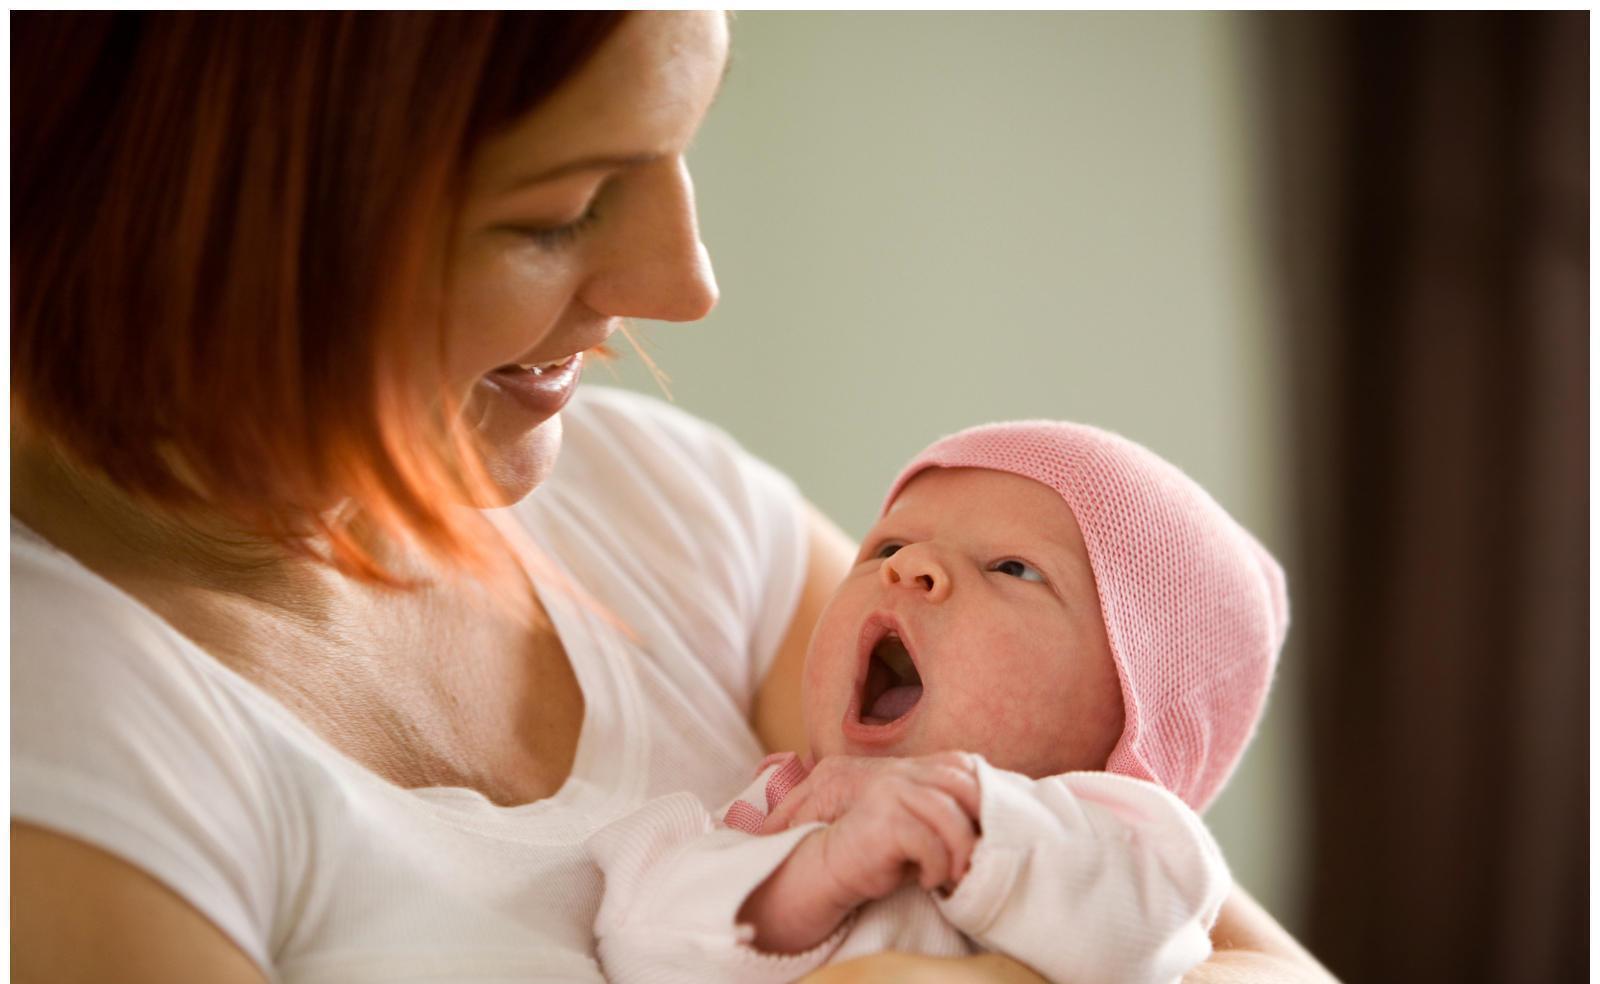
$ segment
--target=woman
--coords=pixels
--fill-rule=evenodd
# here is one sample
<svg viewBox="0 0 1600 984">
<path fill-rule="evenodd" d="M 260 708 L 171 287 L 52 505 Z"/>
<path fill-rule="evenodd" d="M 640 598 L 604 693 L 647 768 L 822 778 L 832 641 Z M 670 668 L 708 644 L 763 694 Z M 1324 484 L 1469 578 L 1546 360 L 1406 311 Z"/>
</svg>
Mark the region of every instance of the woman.
<svg viewBox="0 0 1600 984">
<path fill-rule="evenodd" d="M 582 361 L 628 317 L 693 321 L 717 300 L 682 155 L 718 89 L 727 62 L 727 23 L 710 13 L 19 17 L 14 19 L 13 646 L 13 966 L 19 980 L 327 980 L 596 978 L 590 929 L 601 885 L 580 849 L 585 833 L 647 796 L 684 787 L 714 801 L 734 789 L 757 751 L 797 745 L 797 667 L 822 600 L 850 562 L 851 546 L 779 477 L 708 426 L 643 397 L 574 389 Z M 1322 978 L 1320 968 L 1242 894 L 1225 909 L 1202 980 Z M 827 971 L 828 979 L 1033 979 L 1010 960 L 930 961 L 889 954 Z"/>
</svg>

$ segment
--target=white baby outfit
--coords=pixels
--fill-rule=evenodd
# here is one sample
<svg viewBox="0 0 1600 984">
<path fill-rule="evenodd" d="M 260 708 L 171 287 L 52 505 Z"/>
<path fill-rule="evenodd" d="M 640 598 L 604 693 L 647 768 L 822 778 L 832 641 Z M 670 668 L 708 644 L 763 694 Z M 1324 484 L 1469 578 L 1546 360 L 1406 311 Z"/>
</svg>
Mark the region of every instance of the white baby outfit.
<svg viewBox="0 0 1600 984">
<path fill-rule="evenodd" d="M 663 794 L 680 791 L 711 807 L 738 792 L 763 751 L 747 724 L 751 702 L 795 611 L 806 565 L 806 508 L 790 482 L 711 426 L 650 398 L 586 385 L 564 412 L 565 446 L 552 477 L 507 513 L 525 526 L 555 565 L 632 629 L 634 637 L 534 576 L 585 695 L 585 717 L 571 777 L 553 798 L 501 808 L 468 788 L 400 789 L 332 748 L 269 695 L 206 654 L 144 606 L 12 520 L 12 817 L 92 844 L 150 873 L 220 928 L 275 981 L 318 982 L 601 980 L 592 932 L 603 883 L 583 844 L 595 830 Z"/>
<path fill-rule="evenodd" d="M 749 943 L 754 932 L 734 919 L 743 902 L 819 823 L 756 837 L 763 819 L 804 776 L 804 766 L 793 755 L 768 757 L 753 784 L 715 815 L 687 793 L 663 797 L 594 835 L 588 848 L 607 878 L 605 896 L 595 925 L 606 978 L 621 984 L 790 981 L 826 964 L 889 949 L 945 957 L 990 949 L 1020 960 L 1057 984 L 1132 984 L 1175 981 L 1211 954 L 1209 932 L 1231 883 L 1222 855 L 1198 816 L 1177 797 L 1151 782 L 1106 773 L 1079 772 L 1038 780 L 994 768 L 975 755 L 981 795 L 980 834 L 969 871 L 948 898 L 907 886 L 860 909 L 827 940 L 802 954 L 774 955 L 758 951 Z"/>
</svg>

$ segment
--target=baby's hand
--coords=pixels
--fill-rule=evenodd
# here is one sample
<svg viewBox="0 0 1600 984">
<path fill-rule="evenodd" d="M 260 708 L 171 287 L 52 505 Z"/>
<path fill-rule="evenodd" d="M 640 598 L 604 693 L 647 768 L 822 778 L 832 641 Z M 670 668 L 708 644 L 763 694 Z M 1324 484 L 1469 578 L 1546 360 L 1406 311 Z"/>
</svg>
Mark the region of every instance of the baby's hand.
<svg viewBox="0 0 1600 984">
<path fill-rule="evenodd" d="M 912 872 L 924 890 L 957 885 L 966 873 L 978 837 L 976 784 L 955 794 L 913 770 L 881 770 L 869 783 L 859 789 L 856 800 L 815 836 L 818 861 L 835 891 L 834 902 L 848 908 L 885 897 L 897 890 Z M 959 787 L 940 772 L 937 777 Z"/>
<path fill-rule="evenodd" d="M 755 927 L 755 945 L 771 952 L 794 953 L 810 948 L 829 936 L 846 916 L 863 903 L 888 896 L 902 885 L 910 869 L 925 889 L 957 884 L 967 871 L 978 836 L 979 786 L 970 758 L 955 752 L 912 759 L 834 757 L 825 760 L 770 813 L 764 833 L 815 820 L 831 824 L 805 837 L 791 855 L 743 904 L 737 920 Z"/>
<path fill-rule="evenodd" d="M 979 816 L 980 794 L 976 773 L 969 756 L 959 752 L 943 752 L 914 758 L 832 756 L 821 761 L 782 801 L 766 818 L 761 833 L 773 833 L 797 824 L 815 821 L 833 823 L 859 801 L 867 790 L 882 784 L 899 785 L 907 784 L 939 790 L 955 801 L 975 824 Z"/>
</svg>

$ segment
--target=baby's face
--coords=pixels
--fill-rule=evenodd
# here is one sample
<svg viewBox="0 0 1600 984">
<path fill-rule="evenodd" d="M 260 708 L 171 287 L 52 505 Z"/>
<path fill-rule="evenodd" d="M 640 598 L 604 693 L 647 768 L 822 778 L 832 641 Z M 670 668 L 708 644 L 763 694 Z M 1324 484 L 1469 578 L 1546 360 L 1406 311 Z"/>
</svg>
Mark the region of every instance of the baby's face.
<svg viewBox="0 0 1600 984">
<path fill-rule="evenodd" d="M 808 651 L 803 698 L 810 748 L 818 759 L 835 754 L 910 756 L 951 749 L 978 752 L 998 767 L 1038 777 L 1074 770 L 1102 769 L 1123 728 L 1122 702 L 1083 538 L 1069 507 L 1055 491 L 1030 479 L 992 470 L 934 468 L 914 477 L 865 539 L 856 563 L 822 614 Z"/>
</svg>

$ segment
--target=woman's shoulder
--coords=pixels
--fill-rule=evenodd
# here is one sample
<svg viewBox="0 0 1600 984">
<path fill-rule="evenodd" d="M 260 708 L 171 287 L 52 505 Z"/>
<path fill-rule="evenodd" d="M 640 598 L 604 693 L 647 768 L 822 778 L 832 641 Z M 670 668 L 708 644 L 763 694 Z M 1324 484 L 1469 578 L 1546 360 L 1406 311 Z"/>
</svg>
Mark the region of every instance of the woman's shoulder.
<svg viewBox="0 0 1600 984">
<path fill-rule="evenodd" d="M 130 651 L 157 652 L 171 647 L 152 615 L 138 603 L 13 517 L 11 523 L 11 638 L 14 688 L 20 676 L 30 683 L 34 677 L 74 672 L 84 660 L 107 663 Z"/>
<path fill-rule="evenodd" d="M 630 474 L 685 475 L 708 473 L 713 477 L 733 478 L 739 469 L 763 471 L 770 480 L 793 489 L 787 478 L 741 446 L 725 429 L 653 396 L 614 387 L 590 386 L 581 388 L 563 415 L 564 447 L 557 466 L 556 481 L 569 477 L 562 472 L 583 471 L 587 477 L 598 471 L 611 470 Z"/>
<path fill-rule="evenodd" d="M 765 671 L 794 611 L 806 569 L 809 513 L 794 483 L 719 427 L 653 397 L 608 387 L 586 387 L 563 414 L 563 447 L 551 478 L 518 507 L 525 520 L 571 568 L 578 581 L 630 621 L 672 624 L 676 635 L 691 640 L 696 660 L 725 667 L 731 690 L 744 700 Z"/>
<path fill-rule="evenodd" d="M 556 501 L 566 504 L 568 515 L 579 514 L 614 530 L 626 529 L 631 543 L 658 543 L 666 553 L 699 563 L 753 551 L 765 555 L 803 552 L 804 502 L 786 475 L 743 447 L 726 430 L 656 398 L 615 388 L 592 387 L 582 390 L 563 416 L 563 447 L 550 481 L 529 497 L 535 510 Z"/>
<path fill-rule="evenodd" d="M 220 665 L 201 656 L 192 644 L 143 605 L 13 519 L 11 551 L 11 658 L 13 763 L 112 780 L 129 776 L 127 760 L 168 742 L 173 750 L 227 754 L 248 740 L 247 713 Z"/>
<path fill-rule="evenodd" d="M 178 892 L 235 938 L 259 961 L 263 902 L 281 865 L 263 819 L 290 808 L 266 755 L 263 731 L 219 678 L 188 650 L 185 640 L 139 604 L 13 519 L 11 551 L 11 817 L 86 842 L 139 867 Z"/>
</svg>

